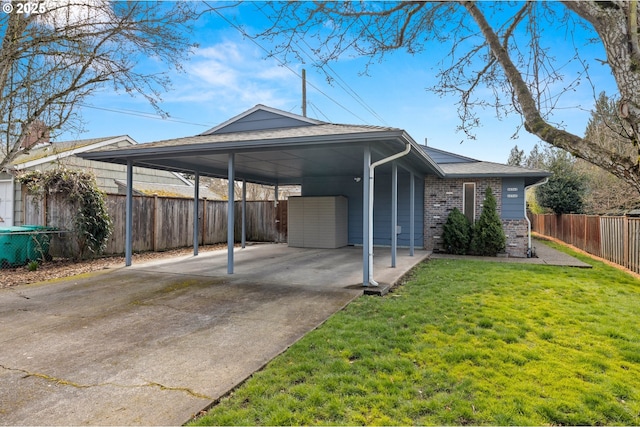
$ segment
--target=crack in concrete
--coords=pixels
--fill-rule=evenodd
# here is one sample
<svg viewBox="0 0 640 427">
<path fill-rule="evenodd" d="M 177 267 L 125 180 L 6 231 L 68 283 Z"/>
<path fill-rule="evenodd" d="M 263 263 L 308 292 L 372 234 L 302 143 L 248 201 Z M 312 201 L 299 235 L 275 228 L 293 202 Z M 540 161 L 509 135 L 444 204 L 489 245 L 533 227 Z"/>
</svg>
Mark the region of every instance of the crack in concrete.
<svg viewBox="0 0 640 427">
<path fill-rule="evenodd" d="M 154 382 L 148 381 L 144 386 L 153 386 L 158 387 L 162 390 L 176 391 L 180 391 L 185 392 L 190 395 L 194 397 L 204 399 L 213 400 L 213 398 L 209 396 L 199 393 L 195 392 L 189 388 L 181 387 L 173 387 L 167 386 Z"/>
<path fill-rule="evenodd" d="M 37 378 L 60 385 L 83 389 L 110 386 L 120 388 L 133 388 L 156 387 L 162 390 L 183 392 L 200 399 L 213 400 L 213 398 L 204 394 L 196 392 L 186 387 L 176 387 L 168 386 L 152 381 L 148 381 L 144 384 L 130 385 L 126 385 L 108 382 L 96 384 L 82 384 L 54 377 L 43 373 L 31 372 L 27 370 L 0 365 L 0 368 L 9 371 L 19 372 L 24 374 L 23 379 L 31 377 Z"/>
<path fill-rule="evenodd" d="M 11 292 L 16 294 L 18 296 L 27 300 L 30 300 L 31 298 L 23 294 L 17 290 L 11 287 L 9 288 L 8 288 Z"/>
</svg>

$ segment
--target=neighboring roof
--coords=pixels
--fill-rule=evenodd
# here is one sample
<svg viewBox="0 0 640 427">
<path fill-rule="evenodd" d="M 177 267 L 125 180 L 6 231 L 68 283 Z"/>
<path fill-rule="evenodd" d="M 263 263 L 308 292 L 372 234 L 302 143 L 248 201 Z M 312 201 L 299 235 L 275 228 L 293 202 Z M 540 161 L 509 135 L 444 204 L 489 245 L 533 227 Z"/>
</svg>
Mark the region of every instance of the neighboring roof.
<svg viewBox="0 0 640 427">
<path fill-rule="evenodd" d="M 114 136 L 99 138 L 41 144 L 34 146 L 27 152 L 16 157 L 12 163 L 13 168 L 19 170 L 56 160 L 76 154 L 105 147 L 119 142 L 126 141 L 132 145 L 138 144 L 126 134 L 120 136 Z"/>
<path fill-rule="evenodd" d="M 169 184 L 163 184 L 133 181 L 133 191 L 134 195 L 145 195 L 150 196 L 157 195 L 163 197 L 194 198 L 194 186 Z M 210 200 L 225 200 L 227 196 L 226 194 L 221 195 L 214 192 L 205 186 L 200 186 L 199 195 L 202 198 L 206 198 Z M 126 181 L 116 179 L 115 182 L 119 189 L 126 190 Z"/>
<path fill-rule="evenodd" d="M 364 145 L 371 145 L 373 161 L 402 151 L 407 143 L 412 147 L 411 152 L 399 161 L 401 166 L 416 173 L 429 173 L 444 176 L 439 167 L 403 129 L 388 127 L 327 123 L 260 105 L 200 135 L 154 142 L 132 147 L 81 154 L 88 159 L 123 164 L 130 160 L 136 166 L 189 172 L 198 171 L 202 176 L 227 177 L 229 153 L 234 153 L 236 178 L 263 184 L 300 184 L 303 176 L 352 175 L 362 175 Z"/>
</svg>

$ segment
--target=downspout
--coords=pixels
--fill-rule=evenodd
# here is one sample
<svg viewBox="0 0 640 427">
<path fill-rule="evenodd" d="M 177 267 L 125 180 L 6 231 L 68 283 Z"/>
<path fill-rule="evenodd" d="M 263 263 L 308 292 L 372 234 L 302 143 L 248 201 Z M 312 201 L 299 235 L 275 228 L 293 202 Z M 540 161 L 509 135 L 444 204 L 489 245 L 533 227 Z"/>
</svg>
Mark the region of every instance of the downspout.
<svg viewBox="0 0 640 427">
<path fill-rule="evenodd" d="M 376 167 L 407 155 L 411 149 L 411 145 L 407 142 L 404 150 L 391 156 L 370 164 L 369 169 L 369 201 L 368 212 L 369 218 L 368 241 L 368 259 L 369 273 L 368 284 L 372 286 L 378 286 L 378 284 L 373 278 L 373 215 L 374 193 L 374 171 Z"/>
<path fill-rule="evenodd" d="M 524 217 L 528 224 L 528 239 L 527 258 L 530 258 L 532 255 L 532 240 L 531 235 L 532 229 L 531 222 L 527 216 L 527 212 L 526 193 L 528 189 L 533 188 L 537 186 L 543 185 L 547 183 L 550 177 L 546 177 L 543 181 L 533 184 L 529 186 L 525 186 L 524 191 L 525 195 L 524 212 Z"/>
</svg>

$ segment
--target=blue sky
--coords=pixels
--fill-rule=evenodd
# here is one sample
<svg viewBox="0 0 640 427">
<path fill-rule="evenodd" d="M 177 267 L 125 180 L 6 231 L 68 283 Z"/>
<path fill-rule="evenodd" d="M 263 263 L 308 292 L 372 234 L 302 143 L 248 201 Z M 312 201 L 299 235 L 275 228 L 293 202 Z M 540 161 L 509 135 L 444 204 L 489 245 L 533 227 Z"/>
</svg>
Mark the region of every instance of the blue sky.
<svg viewBox="0 0 640 427">
<path fill-rule="evenodd" d="M 417 142 L 422 143 L 427 139 L 430 146 L 488 161 L 506 162 L 511 148 L 516 144 L 527 153 L 540 139 L 521 130 L 517 139 L 511 139 L 521 121 L 517 115 L 499 121 L 492 110 L 478 111 L 483 124 L 476 132 L 477 139 L 471 140 L 455 129 L 460 124 L 456 111 L 455 98 L 441 98 L 425 89 L 434 82 L 437 70 L 434 58 L 443 58 L 445 46 L 430 45 L 425 53 L 413 55 L 397 52 L 370 67 L 368 76 L 362 76 L 366 61 L 362 58 L 344 58 L 330 65 L 341 80 L 339 84 L 328 84 L 324 75 L 309 64 L 287 64 L 295 73 L 273 59 L 266 59 L 265 49 L 272 47 L 264 40 L 251 41 L 219 16 L 212 14 L 197 21 L 194 40 L 200 44 L 190 61 L 184 64 L 185 73 L 172 73 L 173 89 L 163 95 L 162 108 L 170 114 L 170 120 L 159 120 L 144 98 L 103 91 L 86 100 L 81 113 L 85 123 L 86 133 L 67 132 L 56 140 L 79 139 L 127 134 L 140 143 L 198 134 L 258 104 L 262 104 L 299 114 L 301 110 L 301 81 L 297 74 L 305 67 L 307 75 L 308 116 L 331 122 L 388 126 L 405 129 Z M 584 81 L 578 88 L 562 97 L 559 113 L 554 116 L 555 121 L 565 123 L 569 131 L 582 135 L 593 103 L 593 89 Z M 596 93 L 605 89 L 613 95 L 615 86 L 607 68 L 593 59 L 605 59 L 603 48 L 589 45 L 580 53 L 592 63 L 592 78 L 596 84 Z M 239 9 L 221 11 L 228 18 L 251 29 L 263 26 L 264 16 L 255 10 L 258 3 L 247 3 Z M 558 57 L 566 55 L 563 46 L 568 46 L 563 32 L 547 31 L 554 39 Z M 569 81 L 575 73 L 570 67 L 565 72 Z"/>
</svg>

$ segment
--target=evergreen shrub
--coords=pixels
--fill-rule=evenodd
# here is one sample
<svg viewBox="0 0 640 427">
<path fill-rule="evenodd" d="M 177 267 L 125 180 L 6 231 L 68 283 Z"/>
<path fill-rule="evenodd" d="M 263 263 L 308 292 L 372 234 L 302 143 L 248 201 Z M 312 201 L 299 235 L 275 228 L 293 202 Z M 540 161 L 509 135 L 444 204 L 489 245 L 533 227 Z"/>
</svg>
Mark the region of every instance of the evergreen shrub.
<svg viewBox="0 0 640 427">
<path fill-rule="evenodd" d="M 471 224 L 465 215 L 461 211 L 456 208 L 454 208 L 448 216 L 443 228 L 443 239 L 444 249 L 449 253 L 459 255 L 464 255 L 468 253 L 470 243 L 472 235 L 471 234 L 472 229 Z"/>
<path fill-rule="evenodd" d="M 473 227 L 471 243 L 471 252 L 477 255 L 486 256 L 495 256 L 506 248 L 506 236 L 502 227 L 502 223 L 497 211 L 497 202 L 490 187 L 488 187 L 486 193 L 481 214 L 479 219 Z"/>
</svg>

